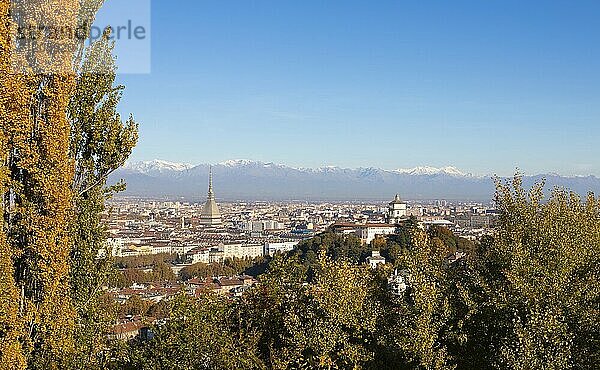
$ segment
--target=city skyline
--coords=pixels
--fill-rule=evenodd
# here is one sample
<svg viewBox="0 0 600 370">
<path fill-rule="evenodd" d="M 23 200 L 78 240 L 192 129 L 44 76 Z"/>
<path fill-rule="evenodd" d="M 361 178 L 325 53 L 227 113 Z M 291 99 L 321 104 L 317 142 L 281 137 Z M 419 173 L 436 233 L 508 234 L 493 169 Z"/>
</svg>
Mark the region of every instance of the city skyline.
<svg viewBox="0 0 600 370">
<path fill-rule="evenodd" d="M 120 109 L 123 114 L 133 113 L 140 124 L 140 141 L 132 160 L 163 159 L 176 162 L 215 163 L 234 158 L 246 158 L 298 167 L 317 167 L 327 165 L 351 167 L 409 168 L 419 166 L 452 166 L 478 174 L 496 173 L 509 175 L 518 167 L 526 173 L 559 173 L 563 175 L 600 175 L 598 139 L 600 110 L 600 57 L 596 45 L 600 34 L 595 19 L 600 10 L 597 2 L 505 2 L 494 4 L 467 1 L 439 4 L 387 1 L 372 3 L 356 1 L 332 2 L 181 2 L 175 7 L 157 0 L 152 3 L 152 73 L 119 76 L 119 81 L 127 86 Z"/>
</svg>

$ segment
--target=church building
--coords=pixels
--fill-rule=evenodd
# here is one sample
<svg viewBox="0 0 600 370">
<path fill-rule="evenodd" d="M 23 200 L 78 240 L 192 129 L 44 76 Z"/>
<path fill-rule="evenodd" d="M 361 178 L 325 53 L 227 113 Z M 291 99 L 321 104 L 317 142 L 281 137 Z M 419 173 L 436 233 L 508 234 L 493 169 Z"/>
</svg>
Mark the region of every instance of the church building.
<svg viewBox="0 0 600 370">
<path fill-rule="evenodd" d="M 395 199 L 389 203 L 388 209 L 387 222 L 389 224 L 397 224 L 406 219 L 407 215 L 407 204 L 401 200 L 400 196 L 396 193 Z"/>
</svg>

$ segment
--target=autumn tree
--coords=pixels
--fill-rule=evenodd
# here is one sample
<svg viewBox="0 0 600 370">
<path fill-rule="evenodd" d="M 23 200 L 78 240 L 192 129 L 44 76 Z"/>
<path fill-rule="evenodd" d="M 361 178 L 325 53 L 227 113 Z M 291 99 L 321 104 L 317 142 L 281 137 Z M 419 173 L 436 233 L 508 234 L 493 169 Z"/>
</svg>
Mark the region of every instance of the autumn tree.
<svg viewBox="0 0 600 370">
<path fill-rule="evenodd" d="M 389 304 L 385 321 L 387 325 L 383 327 L 382 338 L 388 346 L 395 347 L 413 367 L 421 367 L 427 369 L 441 369 L 452 368 L 453 363 L 447 347 L 448 331 L 452 318 L 451 297 L 446 294 L 448 284 L 445 258 L 449 250 L 442 242 L 437 243 L 433 240 L 422 230 L 414 233 L 411 249 L 405 249 L 399 265 L 408 272 L 409 280 L 409 289 L 403 297 L 388 297 L 393 300 L 393 304 Z M 390 316 L 390 312 L 395 313 Z"/>
<path fill-rule="evenodd" d="M 119 314 L 123 317 L 129 315 L 145 315 L 147 311 L 150 307 L 151 303 L 138 295 L 134 294 L 126 301 L 119 307 Z"/>
<path fill-rule="evenodd" d="M 2 26 L 10 25 L 10 32 L 3 28 L 2 58 L 10 58 L 12 71 L 4 61 L 2 67 L 3 108 L 2 127 L 4 168 L 7 176 L 3 196 L 4 221 L 3 226 L 5 238 L 1 244 L 7 245 L 13 264 L 15 285 L 18 290 L 18 317 L 25 331 L 19 338 L 29 368 L 57 369 L 67 366 L 74 350 L 73 335 L 75 314 L 70 300 L 68 256 L 71 247 L 68 228 L 73 202 L 71 184 L 73 180 L 73 162 L 69 157 L 70 127 L 65 113 L 74 85 L 74 78 L 72 60 L 76 45 L 69 39 L 45 40 L 27 39 L 20 42 L 18 52 L 13 37 L 16 25 L 36 26 L 43 25 L 70 27 L 75 30 L 80 2 L 74 0 L 42 2 L 11 2 L 11 7 L 2 1 Z"/>
<path fill-rule="evenodd" d="M 242 316 L 248 319 L 247 327 L 255 328 L 260 337 L 259 342 L 261 357 L 268 368 L 281 369 L 296 368 L 333 369 L 362 368 L 371 362 L 375 355 L 371 346 L 378 316 L 380 313 L 378 303 L 370 297 L 373 289 L 371 271 L 365 266 L 358 266 L 342 261 L 334 261 L 322 255 L 318 260 L 314 277 L 311 282 L 307 282 L 307 269 L 294 256 L 288 259 L 278 257 L 272 262 L 266 275 L 262 276 L 260 286 L 252 290 L 242 302 Z"/>
<path fill-rule="evenodd" d="M 40 25 L 77 29 L 78 21 L 91 20 L 102 2 L 96 0 L 35 2 L 1 2 L 2 17 L 1 69 L 2 95 L 1 167 L 3 203 L 3 224 L 0 245 L 3 249 L 2 279 L 8 299 L 18 291 L 14 305 L 0 305 L 7 322 L 3 326 L 6 332 L 3 338 L 11 340 L 9 348 L 14 352 L 14 368 L 22 367 L 21 355 L 26 357 L 30 368 L 63 368 L 71 364 L 81 364 L 78 360 L 72 361 L 80 342 L 76 346 L 73 336 L 96 319 L 88 311 L 97 305 L 98 288 L 105 279 L 106 271 L 95 258 L 102 245 L 100 236 L 102 232 L 97 215 L 103 208 L 105 180 L 109 173 L 124 162 L 136 138 L 135 125 L 131 120 L 124 125 L 114 110 L 122 89 L 114 87 L 114 63 L 106 40 L 93 46 L 84 53 L 81 39 L 36 39 L 20 41 L 17 49 L 13 36 L 17 25 L 36 27 Z"/>
<path fill-rule="evenodd" d="M 15 90 L 18 82 L 13 74 L 7 73 L 10 69 L 10 53 L 11 47 L 9 11 L 10 1 L 1 0 L 0 5 L 0 120 L 2 126 L 0 133 L 0 192 L 2 203 L 0 210 L 0 219 L 2 223 L 0 229 L 0 369 L 4 370 L 15 369 L 23 369 L 25 365 L 25 358 L 20 340 L 24 327 L 22 320 L 19 303 L 19 292 L 14 279 L 15 267 L 12 260 L 17 257 L 18 250 L 13 244 L 8 242 L 6 233 L 7 229 L 5 207 L 8 201 L 7 197 L 9 189 L 9 174 L 8 161 L 10 156 L 8 131 L 5 126 L 11 123 L 15 124 L 19 118 L 13 107 L 14 102 L 19 100 L 18 96 L 19 92 Z"/>
<path fill-rule="evenodd" d="M 488 294 L 499 319 L 491 328 L 503 335 L 496 344 L 498 361 L 497 366 L 519 369 L 542 368 L 594 368 L 600 361 L 600 203 L 591 193 L 583 202 L 578 194 L 556 188 L 545 201 L 544 184 L 540 182 L 528 192 L 523 188 L 521 176 L 516 176 L 512 182 L 506 183 L 498 182 L 496 200 L 501 213 L 497 234 L 486 255 L 486 275 L 491 289 Z"/>
</svg>

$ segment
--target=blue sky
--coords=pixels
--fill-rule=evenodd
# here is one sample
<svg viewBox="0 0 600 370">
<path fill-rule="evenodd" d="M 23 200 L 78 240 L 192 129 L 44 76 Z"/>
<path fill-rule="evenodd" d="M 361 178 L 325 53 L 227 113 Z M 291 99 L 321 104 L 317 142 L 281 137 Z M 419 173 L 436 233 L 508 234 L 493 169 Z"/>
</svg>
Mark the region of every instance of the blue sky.
<svg viewBox="0 0 600 370">
<path fill-rule="evenodd" d="M 126 88 L 120 109 L 125 114 L 132 113 L 140 123 L 140 141 L 132 159 L 137 160 L 161 159 L 193 163 L 213 163 L 228 159 L 244 158 L 309 167 L 332 165 L 348 167 L 371 166 L 390 169 L 427 165 L 438 166 L 453 165 L 475 174 L 512 174 L 516 166 L 528 173 L 555 172 L 570 175 L 600 174 L 600 5 L 599 1 L 332 1 L 297 0 L 259 1 L 241 0 L 181 1 L 153 0 L 152 5 L 152 73 L 118 76 Z"/>
</svg>

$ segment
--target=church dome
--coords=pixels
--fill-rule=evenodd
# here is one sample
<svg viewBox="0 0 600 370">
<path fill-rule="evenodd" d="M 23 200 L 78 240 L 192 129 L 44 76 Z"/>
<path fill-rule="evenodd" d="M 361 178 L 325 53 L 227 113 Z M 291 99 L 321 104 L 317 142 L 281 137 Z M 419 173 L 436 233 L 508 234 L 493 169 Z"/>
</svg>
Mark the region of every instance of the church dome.
<svg viewBox="0 0 600 370">
<path fill-rule="evenodd" d="M 400 194 L 396 194 L 396 195 L 393 201 L 389 203 L 390 205 L 397 204 L 402 204 L 404 203 L 401 199 L 399 195 Z"/>
</svg>

